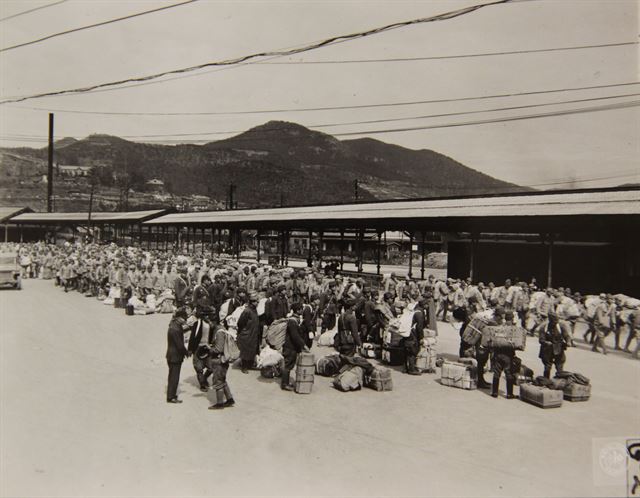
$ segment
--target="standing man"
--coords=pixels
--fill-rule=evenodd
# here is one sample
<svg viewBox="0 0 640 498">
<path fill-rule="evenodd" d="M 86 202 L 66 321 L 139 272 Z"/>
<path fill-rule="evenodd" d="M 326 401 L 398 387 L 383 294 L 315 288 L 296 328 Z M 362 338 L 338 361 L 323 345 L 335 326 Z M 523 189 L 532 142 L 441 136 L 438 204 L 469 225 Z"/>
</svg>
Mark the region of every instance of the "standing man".
<svg viewBox="0 0 640 498">
<path fill-rule="evenodd" d="M 168 403 L 181 403 L 177 396 L 177 390 L 179 382 L 181 366 L 184 358 L 190 356 L 184 344 L 184 334 L 189 328 L 186 321 L 189 311 L 187 307 L 180 307 L 174 314 L 168 328 L 167 341 L 168 339 L 166 358 L 169 370 L 168 377 L 167 396 L 166 398 Z"/>
<path fill-rule="evenodd" d="M 548 314 L 548 320 L 547 324 L 540 332 L 539 340 L 540 344 L 540 349 L 539 356 L 543 363 L 544 367 L 544 377 L 550 378 L 551 370 L 554 364 L 557 372 L 562 372 L 566 358 L 565 352 L 567 345 L 566 341 L 558 322 L 558 318 L 554 311 Z"/>
<path fill-rule="evenodd" d="M 248 304 L 245 309 L 241 313 L 237 323 L 237 343 L 240 351 L 241 367 L 242 373 L 248 373 L 248 369 L 253 367 L 254 360 L 259 348 L 260 332 L 259 318 L 257 312 L 258 297 L 257 293 L 253 292 L 249 295 Z"/>
<path fill-rule="evenodd" d="M 414 309 L 414 313 L 409 337 L 403 339 L 406 359 L 405 364 L 406 373 L 413 375 L 421 375 L 421 371 L 416 367 L 417 356 L 420 350 L 421 344 L 424 337 L 424 329 L 426 321 L 425 312 L 425 308 L 427 305 L 427 300 L 424 298 L 420 298 L 417 303 Z"/>
<path fill-rule="evenodd" d="M 340 316 L 338 320 L 338 332 L 334 340 L 335 346 L 338 352 L 347 356 L 353 356 L 358 348 L 362 345 L 360 338 L 358 325 L 354 310 L 354 301 L 348 300 L 344 302 L 344 311 Z"/>
<path fill-rule="evenodd" d="M 309 350 L 304 342 L 300 332 L 299 323 L 302 305 L 298 302 L 292 304 L 292 315 L 288 320 L 284 344 L 282 353 L 284 357 L 284 363 L 282 371 L 281 384 L 281 390 L 292 391 L 293 387 L 290 384 L 290 372 L 295 366 L 298 353 L 302 351 L 308 352 Z"/>
</svg>

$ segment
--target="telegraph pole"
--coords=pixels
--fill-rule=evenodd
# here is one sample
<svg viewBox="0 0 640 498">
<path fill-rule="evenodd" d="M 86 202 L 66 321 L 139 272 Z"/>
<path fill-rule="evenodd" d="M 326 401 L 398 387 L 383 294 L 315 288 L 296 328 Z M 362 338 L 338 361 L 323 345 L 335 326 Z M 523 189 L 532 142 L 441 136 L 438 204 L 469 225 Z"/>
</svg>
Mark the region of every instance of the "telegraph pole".
<svg viewBox="0 0 640 498">
<path fill-rule="evenodd" d="M 358 179 L 355 179 L 354 182 L 354 194 L 355 202 L 358 202 L 359 193 L 358 190 Z"/>
<path fill-rule="evenodd" d="M 53 165 L 54 143 L 54 114 L 50 112 L 49 117 L 49 128 L 48 151 L 48 159 L 47 182 L 47 212 L 53 212 Z"/>
</svg>

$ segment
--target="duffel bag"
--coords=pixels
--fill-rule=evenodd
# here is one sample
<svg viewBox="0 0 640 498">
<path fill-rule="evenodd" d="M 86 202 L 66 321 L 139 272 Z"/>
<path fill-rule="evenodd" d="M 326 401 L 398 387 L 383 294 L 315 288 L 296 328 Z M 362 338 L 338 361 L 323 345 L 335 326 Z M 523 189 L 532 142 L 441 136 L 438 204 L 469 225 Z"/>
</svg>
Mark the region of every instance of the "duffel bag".
<svg viewBox="0 0 640 498">
<path fill-rule="evenodd" d="M 360 389 L 363 384 L 364 373 L 362 367 L 352 366 L 345 366 L 334 380 L 333 384 L 335 388 L 341 391 L 346 392 Z"/>
</svg>

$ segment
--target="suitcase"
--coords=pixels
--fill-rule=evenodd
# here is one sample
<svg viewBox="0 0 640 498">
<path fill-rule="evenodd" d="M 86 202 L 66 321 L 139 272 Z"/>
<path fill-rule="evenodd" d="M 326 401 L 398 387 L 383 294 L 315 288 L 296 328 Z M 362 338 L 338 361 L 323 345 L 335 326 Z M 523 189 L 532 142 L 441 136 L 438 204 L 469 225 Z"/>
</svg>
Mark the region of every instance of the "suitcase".
<svg viewBox="0 0 640 498">
<path fill-rule="evenodd" d="M 479 317 L 475 317 L 468 323 L 462 336 L 462 340 L 466 343 L 472 346 L 476 345 L 482 338 L 483 334 L 482 333 L 483 329 L 487 326 L 487 323 Z"/>
<path fill-rule="evenodd" d="M 520 398 L 521 400 L 532 404 L 542 408 L 550 408 L 561 407 L 563 400 L 563 391 L 532 385 L 534 384 L 524 384 L 520 386 Z"/>
<path fill-rule="evenodd" d="M 309 394 L 312 392 L 313 384 L 313 380 L 311 381 L 302 381 L 296 380 L 294 385 L 294 389 L 296 393 L 301 394 Z"/>
<path fill-rule="evenodd" d="M 311 367 L 315 368 L 315 357 L 313 353 L 301 352 L 297 355 L 296 366 Z"/>
<path fill-rule="evenodd" d="M 339 354 L 335 354 L 318 358 L 316 365 L 316 374 L 329 377 L 336 375 L 339 371 L 342 365 L 342 362 L 340 358 Z"/>
<path fill-rule="evenodd" d="M 579 384 L 574 382 L 566 386 L 563 391 L 563 395 L 564 399 L 572 402 L 579 401 L 585 401 L 589 400 L 591 392 L 591 385 L 585 385 Z"/>
<path fill-rule="evenodd" d="M 482 346 L 489 348 L 512 348 L 516 350 L 524 350 L 526 345 L 527 331 L 523 328 L 516 326 L 484 326 L 482 333 Z"/>
<path fill-rule="evenodd" d="M 420 350 L 417 356 L 416 361 L 416 366 L 421 372 L 435 373 L 437 356 L 436 351 L 432 348 L 423 346 Z"/>
<path fill-rule="evenodd" d="M 465 361 L 456 362 L 444 361 L 441 368 L 441 384 L 447 386 L 455 387 L 468 390 L 472 390 L 477 389 L 477 363 L 475 359 L 465 359 Z"/>
<path fill-rule="evenodd" d="M 364 383 L 366 387 L 373 389 L 377 391 L 390 391 L 393 389 L 392 374 L 390 369 L 383 367 L 375 367 L 373 371 L 370 376 L 365 376 Z"/>
<path fill-rule="evenodd" d="M 384 333 L 383 338 L 383 342 L 385 346 L 392 347 L 399 347 L 402 343 L 403 337 L 398 333 L 393 330 L 387 329 Z"/>
<path fill-rule="evenodd" d="M 360 353 L 362 357 L 372 359 L 381 359 L 382 347 L 378 344 L 367 343 L 363 343 L 360 349 Z"/>
<path fill-rule="evenodd" d="M 395 366 L 404 365 L 406 356 L 405 353 L 404 348 L 399 347 L 395 347 L 383 346 L 382 351 L 382 361 L 390 365 Z"/>
<path fill-rule="evenodd" d="M 134 306 L 130 304 L 127 304 L 125 308 L 125 312 L 127 316 L 133 316 L 134 314 Z"/>
</svg>

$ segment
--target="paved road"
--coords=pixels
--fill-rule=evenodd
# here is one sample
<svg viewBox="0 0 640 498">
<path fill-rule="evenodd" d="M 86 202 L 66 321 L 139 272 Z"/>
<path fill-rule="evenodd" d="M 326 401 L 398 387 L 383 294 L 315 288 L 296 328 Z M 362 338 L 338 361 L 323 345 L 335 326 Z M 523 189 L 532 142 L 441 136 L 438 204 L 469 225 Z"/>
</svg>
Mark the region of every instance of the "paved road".
<svg viewBox="0 0 640 498">
<path fill-rule="evenodd" d="M 378 393 L 367 389 L 345 394 L 331 389 L 329 379 L 318 377 L 311 396 L 282 392 L 276 383 L 232 369 L 229 378 L 238 406 L 218 412 L 206 410 L 213 398 L 198 391 L 191 366 L 184 364 L 181 388 L 182 406 L 165 403 L 166 366 L 164 359 L 168 315 L 126 317 L 122 312 L 75 293 L 64 294 L 49 281 L 26 280 L 24 292 L 0 291 L 0 495 L 5 496 L 256 496 L 624 496 L 624 476 L 617 486 L 596 486 L 592 447 L 594 438 L 636 436 L 640 427 L 640 363 L 621 354 L 593 355 L 582 346 L 569 350 L 567 367 L 593 379 L 593 399 L 586 403 L 566 403 L 561 409 L 543 410 L 516 400 L 492 399 L 485 391 L 464 391 L 439 385 L 436 374 L 414 377 L 394 373 L 394 392 Z M 456 331 L 441 323 L 440 350 L 447 356 L 457 351 Z M 536 343 L 521 355 L 525 363 L 540 371 Z M 316 354 L 328 353 L 328 348 L 318 348 Z"/>
</svg>

